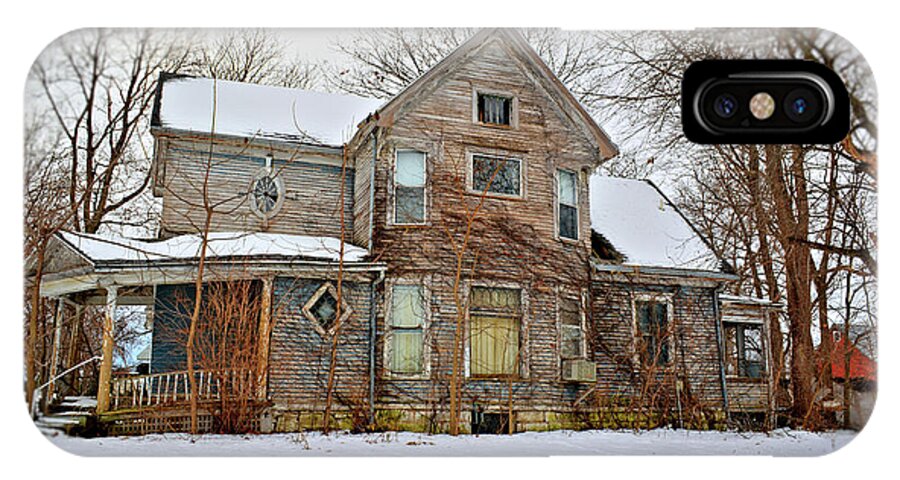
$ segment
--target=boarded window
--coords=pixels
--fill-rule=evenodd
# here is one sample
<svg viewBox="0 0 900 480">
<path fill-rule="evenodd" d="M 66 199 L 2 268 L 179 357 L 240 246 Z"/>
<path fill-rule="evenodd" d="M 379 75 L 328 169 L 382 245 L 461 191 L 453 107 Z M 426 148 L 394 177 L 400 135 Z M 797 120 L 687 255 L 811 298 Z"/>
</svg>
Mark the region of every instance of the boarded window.
<svg viewBox="0 0 900 480">
<path fill-rule="evenodd" d="M 521 291 L 517 289 L 499 288 L 473 287 L 471 292 L 469 324 L 470 332 L 470 371 L 473 376 L 511 376 L 518 375 L 519 352 L 520 348 Z"/>
<path fill-rule="evenodd" d="M 757 325 L 725 324 L 726 374 L 749 378 L 762 378 L 764 371 L 764 363 L 761 327 Z"/>
<path fill-rule="evenodd" d="M 472 155 L 472 189 L 480 193 L 484 193 L 517 196 L 521 195 L 521 163 L 520 159 L 493 157 L 481 155 Z"/>
<path fill-rule="evenodd" d="M 639 338 L 639 349 L 640 359 L 643 365 L 652 365 L 663 366 L 669 363 L 670 359 L 668 331 L 668 304 L 660 301 L 637 301 L 636 310 Z"/>
<path fill-rule="evenodd" d="M 559 310 L 561 343 L 560 354 L 563 359 L 582 358 L 585 356 L 584 347 L 584 338 L 583 319 L 580 302 L 576 299 L 566 298 L 561 298 Z"/>
<path fill-rule="evenodd" d="M 425 174 L 426 158 L 425 153 L 417 151 L 398 151 L 396 156 L 395 179 L 395 201 L 394 222 L 398 224 L 421 224 L 425 222 Z"/>
<path fill-rule="evenodd" d="M 394 373 L 412 374 L 420 373 L 424 370 L 423 355 L 425 313 L 424 290 L 421 285 L 394 285 L 391 290 L 391 308 L 389 325 L 390 347 L 390 371 Z"/>
<path fill-rule="evenodd" d="M 574 239 L 578 239 L 578 219 L 577 196 L 577 175 L 573 172 L 562 170 L 558 170 L 558 218 L 559 236 L 563 238 Z"/>
<path fill-rule="evenodd" d="M 478 122 L 499 125 L 510 125 L 512 114 L 512 98 L 489 94 L 478 94 Z"/>
</svg>

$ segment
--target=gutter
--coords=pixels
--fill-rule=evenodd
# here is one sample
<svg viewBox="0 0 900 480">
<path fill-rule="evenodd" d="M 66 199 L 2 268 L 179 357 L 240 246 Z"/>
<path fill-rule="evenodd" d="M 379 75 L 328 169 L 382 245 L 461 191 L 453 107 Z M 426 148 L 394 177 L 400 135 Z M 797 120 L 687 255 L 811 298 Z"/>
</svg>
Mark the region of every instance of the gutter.
<svg viewBox="0 0 900 480">
<path fill-rule="evenodd" d="M 377 277 L 373 280 L 370 290 L 370 308 L 368 348 L 369 346 L 369 390 L 368 394 L 369 408 L 369 425 L 371 429 L 375 424 L 375 393 L 376 353 L 377 319 L 376 296 L 377 287 L 385 280 L 385 270 L 380 270 Z"/>
</svg>

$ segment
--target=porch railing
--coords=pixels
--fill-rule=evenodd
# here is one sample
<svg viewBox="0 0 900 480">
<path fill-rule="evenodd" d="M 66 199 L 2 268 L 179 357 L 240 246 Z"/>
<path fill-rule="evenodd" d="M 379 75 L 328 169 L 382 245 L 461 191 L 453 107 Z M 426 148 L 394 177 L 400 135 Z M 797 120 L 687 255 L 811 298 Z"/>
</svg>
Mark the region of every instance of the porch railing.
<svg viewBox="0 0 900 480">
<path fill-rule="evenodd" d="M 177 371 L 143 375 L 119 377 L 112 380 L 110 386 L 111 410 L 117 410 L 178 404 L 190 402 L 190 384 L 188 371 Z M 234 398 L 251 398 L 255 391 L 254 377 L 249 370 L 227 370 L 219 371 L 194 370 L 199 402 L 219 400 L 225 395 Z"/>
</svg>

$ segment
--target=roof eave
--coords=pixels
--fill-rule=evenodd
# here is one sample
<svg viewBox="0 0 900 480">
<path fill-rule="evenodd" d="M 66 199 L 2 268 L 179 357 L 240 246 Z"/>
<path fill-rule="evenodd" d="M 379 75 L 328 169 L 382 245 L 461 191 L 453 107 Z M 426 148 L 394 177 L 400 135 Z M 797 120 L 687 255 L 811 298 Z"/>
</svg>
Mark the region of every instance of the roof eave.
<svg viewBox="0 0 900 480">
<path fill-rule="evenodd" d="M 594 261 L 592 266 L 596 271 L 614 273 L 622 273 L 644 275 L 656 275 L 660 276 L 704 279 L 724 282 L 737 280 L 740 278 L 736 275 L 719 271 L 653 266 L 632 265 L 618 264 L 607 264 Z"/>
</svg>

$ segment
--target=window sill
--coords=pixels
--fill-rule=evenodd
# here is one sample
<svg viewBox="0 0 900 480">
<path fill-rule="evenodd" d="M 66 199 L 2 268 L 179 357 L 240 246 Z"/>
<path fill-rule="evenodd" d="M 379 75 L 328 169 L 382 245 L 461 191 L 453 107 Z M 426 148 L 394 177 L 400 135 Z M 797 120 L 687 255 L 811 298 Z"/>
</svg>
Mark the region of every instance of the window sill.
<svg viewBox="0 0 900 480">
<path fill-rule="evenodd" d="M 518 126 L 502 124 L 486 123 L 488 122 L 475 121 L 474 123 L 479 126 L 497 129 L 504 130 L 516 130 Z"/>
<path fill-rule="evenodd" d="M 385 380 L 402 381 L 424 381 L 430 379 L 430 375 L 424 372 L 422 373 L 400 373 L 386 372 L 384 376 Z"/>
<path fill-rule="evenodd" d="M 468 196 L 477 197 L 479 198 L 483 196 L 485 199 L 496 200 L 513 201 L 520 202 L 525 201 L 524 195 L 512 195 L 496 194 L 486 193 L 479 191 L 471 189 L 467 189 L 466 194 Z"/>
<path fill-rule="evenodd" d="M 581 240 L 579 239 L 574 239 L 557 235 L 556 237 L 558 241 L 564 244 L 576 246 L 581 244 Z"/>
<path fill-rule="evenodd" d="M 503 375 L 469 375 L 468 380 L 479 381 L 499 380 L 502 381 L 519 381 L 526 380 L 526 377 L 519 374 L 507 374 Z"/>
<path fill-rule="evenodd" d="M 385 228 L 408 229 L 419 229 L 432 227 L 430 222 L 425 223 L 413 223 L 409 224 L 401 223 L 387 223 Z"/>
<path fill-rule="evenodd" d="M 760 378 L 748 377 L 736 375 L 726 375 L 726 380 L 731 382 L 744 383 L 750 384 L 763 383 L 761 384 L 767 383 L 767 379 L 764 377 Z"/>
</svg>

